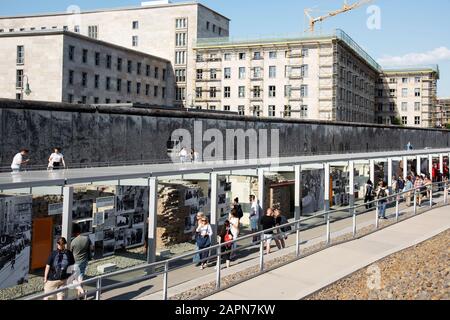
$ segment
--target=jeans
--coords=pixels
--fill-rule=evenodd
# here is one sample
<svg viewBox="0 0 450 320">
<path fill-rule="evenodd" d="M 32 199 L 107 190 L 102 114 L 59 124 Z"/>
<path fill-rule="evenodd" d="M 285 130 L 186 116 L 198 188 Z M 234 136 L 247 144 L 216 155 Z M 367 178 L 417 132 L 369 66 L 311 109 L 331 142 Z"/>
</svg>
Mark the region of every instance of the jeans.
<svg viewBox="0 0 450 320">
<path fill-rule="evenodd" d="M 379 203 L 379 217 L 381 218 L 385 218 L 386 216 L 386 209 L 387 203 L 385 202 L 383 203 Z"/>
<path fill-rule="evenodd" d="M 198 253 L 196 253 L 193 258 L 193 263 L 197 264 L 200 263 L 200 254 Z M 196 244 L 195 252 L 196 251 L 200 250 L 199 249 L 198 245 Z"/>
<path fill-rule="evenodd" d="M 79 274 L 81 278 L 81 280 L 83 280 L 85 276 L 87 267 L 88 265 L 88 261 L 83 261 L 85 262 L 76 263 L 74 266 L 75 271 L 79 271 Z"/>
</svg>

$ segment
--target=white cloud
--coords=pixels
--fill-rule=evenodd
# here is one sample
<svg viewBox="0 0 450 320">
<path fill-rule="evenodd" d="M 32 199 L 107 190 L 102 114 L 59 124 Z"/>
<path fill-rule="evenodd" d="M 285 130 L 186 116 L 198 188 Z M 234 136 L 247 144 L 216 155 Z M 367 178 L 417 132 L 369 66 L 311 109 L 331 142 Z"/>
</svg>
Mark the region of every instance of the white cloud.
<svg viewBox="0 0 450 320">
<path fill-rule="evenodd" d="M 433 50 L 423 53 L 411 53 L 401 56 L 390 56 L 386 55 L 379 59 L 378 60 L 379 63 L 384 66 L 405 66 L 420 65 L 437 64 L 438 62 L 450 60 L 450 50 L 446 47 L 440 47 Z"/>
</svg>

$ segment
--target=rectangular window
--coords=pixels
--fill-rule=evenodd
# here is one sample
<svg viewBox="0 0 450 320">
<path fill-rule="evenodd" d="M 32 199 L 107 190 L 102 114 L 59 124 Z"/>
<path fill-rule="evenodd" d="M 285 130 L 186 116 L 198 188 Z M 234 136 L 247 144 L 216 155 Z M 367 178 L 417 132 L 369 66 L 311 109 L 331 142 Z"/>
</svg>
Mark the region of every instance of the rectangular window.
<svg viewBox="0 0 450 320">
<path fill-rule="evenodd" d="M 308 77 L 309 66 L 307 65 L 302 65 L 300 69 L 300 76 L 304 78 L 307 77 Z"/>
<path fill-rule="evenodd" d="M 133 61 L 129 60 L 127 62 L 127 71 L 128 73 L 132 73 L 132 62 Z"/>
<path fill-rule="evenodd" d="M 145 91 L 145 95 L 148 96 L 150 95 L 150 85 L 148 84 L 146 84 Z"/>
<path fill-rule="evenodd" d="M 131 81 L 127 81 L 127 93 L 130 94 L 131 93 L 131 89 L 132 83 Z"/>
<path fill-rule="evenodd" d="M 17 70 L 16 75 L 16 88 L 18 88 L 22 89 L 23 87 L 23 82 L 24 74 L 23 70 Z"/>
<path fill-rule="evenodd" d="M 98 26 L 88 26 L 88 35 L 90 38 L 97 39 L 98 37 Z"/>
<path fill-rule="evenodd" d="M 306 105 L 301 105 L 300 110 L 300 116 L 303 120 L 304 119 L 308 118 L 308 106 Z"/>
<path fill-rule="evenodd" d="M 176 19 L 176 29 L 183 29 L 187 28 L 187 18 L 178 18 L 180 19 Z"/>
<path fill-rule="evenodd" d="M 175 60 L 175 64 L 179 64 L 178 65 L 182 64 L 186 64 L 186 51 L 177 51 L 176 53 Z"/>
<path fill-rule="evenodd" d="M 150 77 L 151 72 L 151 68 L 150 65 L 146 65 L 146 76 L 149 77 Z"/>
<path fill-rule="evenodd" d="M 100 77 L 97 73 L 94 78 L 94 85 L 95 89 L 98 89 L 99 87 Z"/>
<path fill-rule="evenodd" d="M 122 80 L 121 79 L 117 79 L 116 84 L 116 88 L 117 92 L 121 92 L 122 82 Z"/>
<path fill-rule="evenodd" d="M 95 65 L 98 66 L 100 65 L 100 54 L 99 52 L 95 52 Z"/>
<path fill-rule="evenodd" d="M 216 80 L 217 78 L 217 70 L 215 69 L 210 69 L 210 79 L 212 80 Z"/>
<path fill-rule="evenodd" d="M 80 26 L 79 25 L 75 25 L 74 28 L 74 32 L 76 33 L 80 33 Z M 44 28 L 45 30 L 45 27 Z"/>
<path fill-rule="evenodd" d="M 111 55 L 107 55 L 106 63 L 106 67 L 107 69 L 111 69 L 112 63 L 112 57 Z"/>
<path fill-rule="evenodd" d="M 154 69 L 154 78 L 157 79 L 159 78 L 159 69 L 160 68 L 156 67 Z"/>
<path fill-rule="evenodd" d="M 69 46 L 69 53 L 68 51 L 69 59 L 70 61 L 74 61 L 75 49 L 75 47 L 73 46 Z"/>
<path fill-rule="evenodd" d="M 111 100 L 110 98 L 106 98 L 105 100 L 105 104 L 110 104 Z"/>
<path fill-rule="evenodd" d="M 225 105 L 224 107 L 224 111 L 230 111 L 231 109 L 232 108 L 228 105 Z"/>
<path fill-rule="evenodd" d="M 132 46 L 134 47 L 138 47 L 138 36 L 132 36 Z"/>
<path fill-rule="evenodd" d="M 122 71 L 122 58 L 117 58 L 117 71 Z"/>
<path fill-rule="evenodd" d="M 255 67 L 253 70 L 253 77 L 254 79 L 258 79 L 262 78 L 262 71 L 261 67 Z"/>
<path fill-rule="evenodd" d="M 288 98 L 291 97 L 292 87 L 291 85 L 285 85 L 284 94 L 284 96 Z"/>
<path fill-rule="evenodd" d="M 105 87 L 108 92 L 111 88 L 111 79 L 110 77 L 106 77 L 106 83 Z"/>
<path fill-rule="evenodd" d="M 403 116 L 402 119 L 402 125 L 407 125 L 408 123 L 408 117 L 407 116 Z"/>
<path fill-rule="evenodd" d="M 88 57 L 88 51 L 87 49 L 83 49 L 82 54 L 82 61 L 83 63 L 87 63 Z"/>
<path fill-rule="evenodd" d="M 395 97 L 396 95 L 396 89 L 390 89 L 390 97 Z"/>
<path fill-rule="evenodd" d="M 162 80 L 165 81 L 166 81 L 167 75 L 167 70 L 166 69 L 162 69 Z"/>
<path fill-rule="evenodd" d="M 159 86 L 158 88 L 158 86 L 154 86 L 154 97 L 158 97 Z M 183 99 L 184 101 L 184 98 Z"/>
<path fill-rule="evenodd" d="M 402 91 L 402 97 L 408 97 L 408 89 L 407 88 L 403 88 Z"/>
<path fill-rule="evenodd" d="M 16 93 L 16 100 L 22 100 L 22 94 L 20 93 Z"/>
<path fill-rule="evenodd" d="M 239 107 L 238 105 L 238 113 L 240 116 L 244 116 L 245 114 L 245 106 L 240 105 Z"/>
<path fill-rule="evenodd" d="M 292 109 L 290 105 L 285 105 L 284 108 L 284 117 L 290 118 L 291 116 L 291 111 Z"/>
<path fill-rule="evenodd" d="M 22 65 L 20 64 L 24 64 L 24 46 L 20 45 L 22 46 L 17 46 L 17 64 Z"/>
<path fill-rule="evenodd" d="M 225 53 L 224 56 L 224 60 L 227 61 L 231 61 L 231 53 Z"/>
<path fill-rule="evenodd" d="M 421 103 L 419 102 L 415 102 L 414 109 L 415 112 L 420 112 L 421 110 Z"/>
<path fill-rule="evenodd" d="M 69 103 L 73 103 L 73 99 L 74 101 L 73 96 L 72 94 L 68 94 L 68 101 Z"/>
<path fill-rule="evenodd" d="M 215 87 L 211 87 L 210 90 L 210 98 L 216 98 L 217 94 L 217 88 Z"/>
<path fill-rule="evenodd" d="M 245 79 L 246 77 L 246 68 L 244 67 L 239 67 L 239 79 Z"/>
<path fill-rule="evenodd" d="M 201 87 L 197 87 L 196 90 L 196 98 L 202 98 L 202 93 L 203 91 Z"/>
<path fill-rule="evenodd" d="M 137 30 L 135 29 L 139 29 L 139 21 L 133 21 L 132 24 L 132 29 Z"/>
<path fill-rule="evenodd" d="M 403 112 L 407 112 L 408 110 L 408 103 L 406 102 L 402 102 L 402 110 Z"/>
<path fill-rule="evenodd" d="M 421 117 L 420 116 L 416 116 L 415 119 L 415 125 L 421 125 Z"/>
<path fill-rule="evenodd" d="M 273 51 L 269 52 L 269 58 L 272 59 L 276 59 L 277 57 L 277 53 L 276 51 Z"/>
<path fill-rule="evenodd" d="M 305 48 L 303 48 L 301 52 L 302 57 L 308 57 L 309 55 L 309 49 Z"/>
<path fill-rule="evenodd" d="M 83 104 L 87 104 L 87 96 L 82 96 L 82 100 L 81 103 Z"/>
<path fill-rule="evenodd" d="M 139 95 L 140 95 L 141 91 L 141 83 L 139 82 L 137 82 L 136 87 L 136 94 Z"/>
<path fill-rule="evenodd" d="M 69 74 L 68 81 L 69 85 L 73 85 L 74 81 L 74 72 L 73 70 L 69 70 Z"/>
<path fill-rule="evenodd" d="M 227 86 L 228 87 L 224 87 L 224 98 L 230 98 L 231 96 L 231 87 Z"/>
<path fill-rule="evenodd" d="M 258 117 L 262 116 L 261 115 L 261 109 L 259 105 L 254 105 L 256 106 L 252 106 L 253 114 L 253 116 Z"/>
<path fill-rule="evenodd" d="M 186 82 L 186 69 L 177 69 L 176 68 L 175 73 L 176 82 Z"/>
<path fill-rule="evenodd" d="M 253 89 L 253 98 L 260 98 L 261 96 L 261 87 L 259 86 L 254 86 Z"/>
<path fill-rule="evenodd" d="M 244 53 L 239 53 L 239 60 L 245 60 L 246 58 L 246 54 Z"/>
<path fill-rule="evenodd" d="M 83 87 L 87 87 L 88 76 L 86 72 L 83 72 L 82 75 L 82 85 Z"/>
<path fill-rule="evenodd" d="M 269 78 L 276 78 L 276 66 L 269 66 Z"/>
<path fill-rule="evenodd" d="M 408 84 L 408 78 L 402 78 L 402 83 L 404 84 Z"/>
<path fill-rule="evenodd" d="M 276 96 L 276 86 L 269 86 L 269 97 L 271 98 L 275 98 Z"/>
<path fill-rule="evenodd" d="M 415 97 L 420 97 L 421 95 L 421 89 L 420 88 L 416 88 L 415 91 Z"/>
<path fill-rule="evenodd" d="M 245 86 L 239 86 L 239 98 L 245 98 Z"/>
<path fill-rule="evenodd" d="M 166 98 L 166 87 L 162 87 L 162 94 L 161 95 L 163 99 Z"/>
<path fill-rule="evenodd" d="M 94 97 L 94 104 L 98 104 L 99 102 L 99 98 L 98 97 Z"/>
<path fill-rule="evenodd" d="M 231 68 L 225 68 L 224 71 L 224 78 L 227 79 L 231 79 Z"/>
<path fill-rule="evenodd" d="M 273 105 L 269 105 L 269 109 L 268 114 L 269 117 L 275 117 L 276 107 Z"/>
<path fill-rule="evenodd" d="M 308 97 L 308 85 L 302 85 L 300 89 L 300 93 L 301 97 Z"/>
<path fill-rule="evenodd" d="M 176 93 L 176 101 L 181 101 L 185 100 L 185 88 L 177 88 Z"/>
<path fill-rule="evenodd" d="M 197 69 L 197 74 L 196 72 L 197 77 L 196 75 L 197 80 L 202 80 L 203 78 L 203 70 L 201 69 Z"/>
<path fill-rule="evenodd" d="M 176 33 L 176 47 L 185 47 L 187 42 L 187 33 Z"/>
<path fill-rule="evenodd" d="M 141 75 L 142 68 L 142 64 L 143 63 L 139 62 L 137 64 L 137 75 Z"/>
<path fill-rule="evenodd" d="M 207 21 L 206 24 L 206 29 L 209 30 L 210 28 L 210 22 Z"/>
<path fill-rule="evenodd" d="M 394 102 L 390 102 L 389 105 L 390 111 L 393 112 L 396 110 L 396 103 Z"/>
<path fill-rule="evenodd" d="M 262 58 L 261 52 L 254 52 L 253 57 L 254 60 L 261 60 Z"/>
</svg>

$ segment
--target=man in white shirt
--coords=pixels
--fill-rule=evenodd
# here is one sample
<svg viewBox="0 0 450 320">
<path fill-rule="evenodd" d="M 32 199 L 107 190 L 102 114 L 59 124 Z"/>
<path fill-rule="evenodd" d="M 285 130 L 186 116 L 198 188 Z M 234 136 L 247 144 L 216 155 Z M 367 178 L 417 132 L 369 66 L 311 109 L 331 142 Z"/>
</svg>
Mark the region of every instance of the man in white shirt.
<svg viewBox="0 0 450 320">
<path fill-rule="evenodd" d="M 23 160 L 23 157 L 28 155 L 29 154 L 29 150 L 25 149 L 22 149 L 21 151 L 14 156 L 11 166 L 12 172 L 15 173 L 20 172 L 21 168 L 22 165 L 26 164 L 30 161 L 29 159 L 25 160 Z"/>
<path fill-rule="evenodd" d="M 183 147 L 180 152 L 179 155 L 181 163 L 185 164 L 184 163 L 188 160 L 187 159 L 188 154 L 186 148 Z"/>
<path fill-rule="evenodd" d="M 251 204 L 250 217 L 250 221 L 252 233 L 255 233 L 259 231 L 259 225 L 260 213 L 262 210 L 259 204 L 254 195 L 250 195 L 249 199 Z M 257 237 L 253 237 L 253 242 L 257 242 L 258 241 Z"/>
</svg>

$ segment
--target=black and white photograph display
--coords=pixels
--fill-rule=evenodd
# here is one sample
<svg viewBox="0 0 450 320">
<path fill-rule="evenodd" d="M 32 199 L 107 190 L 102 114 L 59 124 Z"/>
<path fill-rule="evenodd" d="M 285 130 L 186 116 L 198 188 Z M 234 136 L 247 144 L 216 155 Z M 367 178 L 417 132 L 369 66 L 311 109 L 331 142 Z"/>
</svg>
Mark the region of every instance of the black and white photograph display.
<svg viewBox="0 0 450 320">
<path fill-rule="evenodd" d="M 304 170 L 301 177 L 302 185 L 302 215 L 311 215 L 315 213 L 324 209 L 324 170 Z"/>
<path fill-rule="evenodd" d="M 72 209 L 72 218 L 74 222 L 81 220 L 88 219 L 92 219 L 93 215 L 93 206 L 94 200 L 92 199 L 86 199 L 84 200 L 80 200 L 74 201 Z"/>
<path fill-rule="evenodd" d="M 333 190 L 332 199 L 333 199 L 332 206 L 345 206 L 349 205 L 349 176 L 348 167 L 331 167 L 331 172 L 332 192 Z"/>
<path fill-rule="evenodd" d="M 32 196 L 16 196 L 0 195 L 0 289 L 7 288 L 27 282 L 29 270 L 31 238 L 32 216 Z"/>
</svg>

